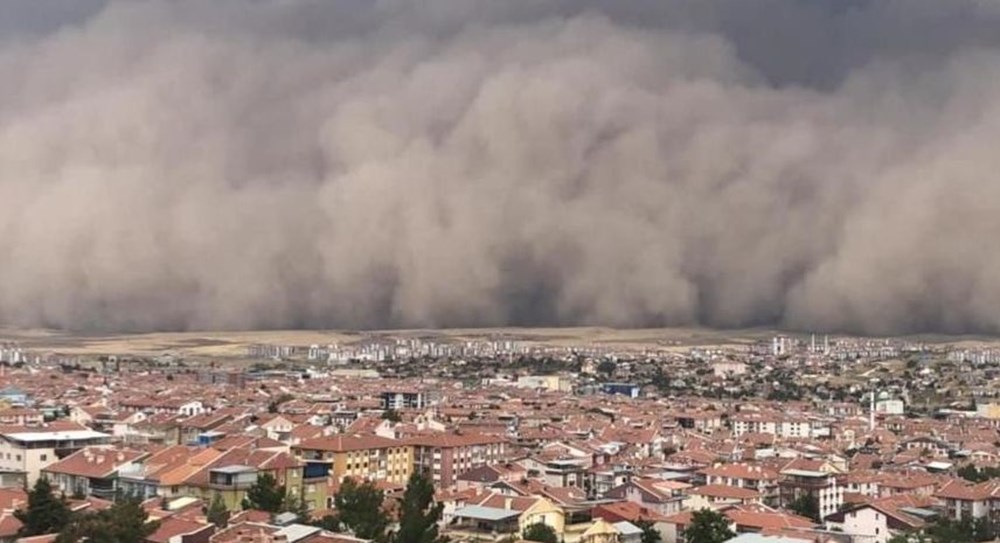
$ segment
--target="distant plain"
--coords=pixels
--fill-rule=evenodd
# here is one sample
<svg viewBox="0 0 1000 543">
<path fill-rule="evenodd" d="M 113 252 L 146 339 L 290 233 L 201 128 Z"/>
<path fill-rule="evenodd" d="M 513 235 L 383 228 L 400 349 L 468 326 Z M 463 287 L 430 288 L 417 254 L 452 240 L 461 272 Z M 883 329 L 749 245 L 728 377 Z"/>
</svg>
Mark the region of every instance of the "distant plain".
<svg viewBox="0 0 1000 543">
<path fill-rule="evenodd" d="M 374 330 L 370 331 L 327 330 L 210 331 L 137 333 L 133 334 L 83 334 L 63 331 L 34 329 L 0 329 L 0 342 L 15 342 L 29 351 L 86 357 L 109 355 L 156 356 L 167 353 L 196 358 L 239 358 L 245 356 L 247 346 L 255 344 L 286 345 L 305 347 L 310 345 L 349 344 L 371 338 L 421 338 L 442 341 L 464 341 L 506 339 L 533 346 L 572 347 L 617 347 L 627 351 L 652 348 L 684 352 L 695 346 L 717 347 L 741 345 L 768 338 L 782 332 L 764 328 L 725 330 L 702 328 L 617 329 L 604 327 L 570 327 L 566 328 L 510 328 Z M 922 335 L 902 338 L 917 341 L 968 347 L 1000 343 L 996 337 L 972 336 Z"/>
</svg>

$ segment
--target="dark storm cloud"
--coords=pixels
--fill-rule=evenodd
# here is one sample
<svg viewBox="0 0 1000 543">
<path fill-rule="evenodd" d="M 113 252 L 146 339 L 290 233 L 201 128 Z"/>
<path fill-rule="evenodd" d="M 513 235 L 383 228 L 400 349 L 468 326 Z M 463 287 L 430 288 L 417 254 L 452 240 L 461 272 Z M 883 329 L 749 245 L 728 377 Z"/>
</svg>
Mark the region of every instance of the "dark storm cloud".
<svg viewBox="0 0 1000 543">
<path fill-rule="evenodd" d="M 16 325 L 127 330 L 209 328 L 437 326 L 554 324 L 780 326 L 869 332 L 1000 331 L 1000 261 L 988 244 L 1000 230 L 1000 153 L 1000 8 L 992 1 L 858 0 L 652 1 L 466 0 L 127 2 L 14 2 L 0 9 L 0 291 L 0 321 Z"/>
</svg>

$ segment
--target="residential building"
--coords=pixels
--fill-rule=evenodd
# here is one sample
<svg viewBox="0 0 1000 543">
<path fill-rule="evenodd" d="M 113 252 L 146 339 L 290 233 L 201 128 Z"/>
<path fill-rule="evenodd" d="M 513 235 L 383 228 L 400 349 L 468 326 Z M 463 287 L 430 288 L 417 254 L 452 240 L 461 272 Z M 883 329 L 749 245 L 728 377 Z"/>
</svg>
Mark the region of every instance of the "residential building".
<svg viewBox="0 0 1000 543">
<path fill-rule="evenodd" d="M 113 500 L 119 490 L 118 482 L 118 474 L 120 470 L 148 456 L 146 452 L 105 447 L 86 447 L 42 469 L 41 473 L 50 480 L 54 488 L 68 495 L 95 496 L 104 499 Z"/>
<path fill-rule="evenodd" d="M 601 385 L 601 389 L 604 394 L 615 395 L 622 395 L 631 398 L 639 398 L 641 388 L 638 385 L 630 383 L 605 383 Z"/>
<path fill-rule="evenodd" d="M 422 409 L 428 406 L 428 400 L 425 394 L 421 391 L 405 390 L 399 391 L 386 391 L 381 394 L 383 409 L 399 410 L 404 409 Z"/>
<path fill-rule="evenodd" d="M 828 523 L 852 538 L 852 543 L 886 543 L 897 535 L 917 532 L 926 526 L 929 522 L 937 517 L 936 511 L 932 510 L 934 500 L 917 496 L 907 495 L 880 499 L 869 503 L 860 504 L 835 513 L 827 517 Z"/>
<path fill-rule="evenodd" d="M 406 442 L 413 447 L 413 454 L 415 469 L 429 474 L 436 485 L 443 488 L 451 487 L 456 481 L 457 477 L 477 467 L 499 462 L 506 457 L 506 439 L 500 436 L 486 435 L 430 434 L 409 439 Z"/>
<path fill-rule="evenodd" d="M 413 446 L 399 441 L 372 435 L 339 435 L 304 440 L 292 448 L 293 453 L 304 465 L 303 484 L 307 487 L 311 485 L 318 490 L 312 500 L 320 508 L 330 507 L 326 500 L 331 497 L 324 494 L 328 478 L 338 483 L 346 477 L 365 480 L 382 481 L 404 485 L 407 481 L 414 467 Z"/>
<path fill-rule="evenodd" d="M 782 479 L 779 484 L 780 490 L 780 503 L 787 508 L 807 494 L 817 501 L 819 518 L 822 519 L 838 511 L 843 503 L 843 488 L 839 486 L 836 478 L 833 474 L 822 471 L 795 469 L 788 469 L 781 472 Z"/>
<path fill-rule="evenodd" d="M 87 429 L 52 430 L 42 427 L 17 427 L 0 432 L 0 470 L 25 471 L 29 487 L 34 484 L 43 469 L 56 462 L 85 447 L 106 444 L 110 441 L 110 435 Z"/>
</svg>

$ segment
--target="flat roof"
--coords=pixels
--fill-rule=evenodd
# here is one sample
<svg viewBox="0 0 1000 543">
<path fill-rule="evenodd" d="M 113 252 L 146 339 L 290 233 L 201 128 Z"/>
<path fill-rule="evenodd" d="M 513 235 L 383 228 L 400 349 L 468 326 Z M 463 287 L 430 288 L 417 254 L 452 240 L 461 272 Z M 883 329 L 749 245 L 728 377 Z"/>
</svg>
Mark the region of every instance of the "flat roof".
<svg viewBox="0 0 1000 543">
<path fill-rule="evenodd" d="M 911 507 L 904 507 L 899 509 L 906 513 L 919 517 L 924 518 L 928 518 L 938 516 L 938 513 L 932 510 L 927 509 L 923 508 Z"/>
<path fill-rule="evenodd" d="M 777 535 L 766 535 L 758 533 L 744 533 L 726 541 L 726 543 L 803 543 L 806 539 L 798 537 L 789 537 Z"/>
<path fill-rule="evenodd" d="M 293 524 L 280 528 L 274 535 L 284 535 L 289 543 L 293 543 L 315 534 L 321 531 L 321 528 L 300 524 Z"/>
<path fill-rule="evenodd" d="M 232 465 L 216 468 L 211 468 L 210 471 L 213 472 L 227 473 L 231 474 L 242 473 L 256 472 L 258 470 L 254 467 L 243 465 Z"/>
<path fill-rule="evenodd" d="M 19 432 L 3 434 L 8 439 L 25 442 L 54 441 L 64 441 L 107 438 L 112 436 L 107 434 L 90 430 L 70 430 L 68 431 L 51 431 L 29 432 Z"/>
<path fill-rule="evenodd" d="M 804 477 L 827 477 L 830 475 L 828 473 L 820 471 L 809 470 L 795 469 L 791 469 L 780 472 L 785 475 L 797 476 Z"/>
<path fill-rule="evenodd" d="M 621 521 L 613 524 L 613 525 L 618 532 L 623 535 L 627 535 L 642 534 L 643 530 L 630 522 L 626 521 Z"/>
<path fill-rule="evenodd" d="M 490 507 L 473 505 L 464 507 L 457 510 L 453 513 L 453 516 L 482 520 L 497 521 L 519 517 L 521 513 L 519 511 Z"/>
</svg>

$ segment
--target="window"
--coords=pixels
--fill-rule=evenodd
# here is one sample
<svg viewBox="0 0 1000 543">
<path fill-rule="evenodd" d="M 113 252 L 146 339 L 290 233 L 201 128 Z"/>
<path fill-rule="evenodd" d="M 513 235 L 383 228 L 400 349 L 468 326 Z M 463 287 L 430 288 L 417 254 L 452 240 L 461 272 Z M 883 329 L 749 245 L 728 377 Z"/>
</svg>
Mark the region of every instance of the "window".
<svg viewBox="0 0 1000 543">
<path fill-rule="evenodd" d="M 19 454 L 17 455 L 16 456 L 16 461 L 20 461 L 22 460 L 22 456 Z"/>
<path fill-rule="evenodd" d="M 47 456 L 46 454 L 42 454 L 41 456 L 40 454 L 40 461 L 45 462 L 43 461 L 47 461 Z"/>
</svg>

